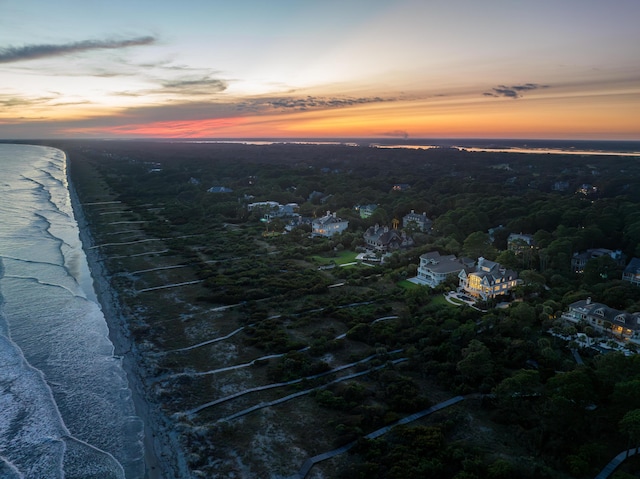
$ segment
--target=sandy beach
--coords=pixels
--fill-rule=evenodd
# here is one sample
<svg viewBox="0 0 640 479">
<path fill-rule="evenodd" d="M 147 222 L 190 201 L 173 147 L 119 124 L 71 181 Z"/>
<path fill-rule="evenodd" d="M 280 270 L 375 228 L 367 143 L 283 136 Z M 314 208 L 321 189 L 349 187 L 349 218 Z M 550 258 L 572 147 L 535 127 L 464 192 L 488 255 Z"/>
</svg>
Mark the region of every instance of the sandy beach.
<svg viewBox="0 0 640 479">
<path fill-rule="evenodd" d="M 108 326 L 110 339 L 114 346 L 114 355 L 121 357 L 123 368 L 126 373 L 136 412 L 143 422 L 144 430 L 145 478 L 150 479 L 190 478 L 186 464 L 175 434 L 171 432 L 167 419 L 157 404 L 150 404 L 146 397 L 143 383 L 146 377 L 141 356 L 129 334 L 121 305 L 118 300 L 118 293 L 110 287 L 109 272 L 105 270 L 99 248 L 91 248 L 94 244 L 93 238 L 79 199 L 70 178 L 68 178 L 70 196 L 81 239 L 93 280 L 93 285 Z"/>
</svg>

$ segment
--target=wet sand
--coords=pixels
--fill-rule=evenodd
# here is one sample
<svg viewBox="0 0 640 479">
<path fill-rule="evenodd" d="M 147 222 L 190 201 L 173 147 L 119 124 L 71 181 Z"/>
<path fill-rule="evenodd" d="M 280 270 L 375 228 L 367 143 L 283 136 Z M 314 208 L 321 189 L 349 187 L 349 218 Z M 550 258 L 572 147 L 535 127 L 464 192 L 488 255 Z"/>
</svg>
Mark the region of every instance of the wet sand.
<svg viewBox="0 0 640 479">
<path fill-rule="evenodd" d="M 177 439 L 163 422 L 162 412 L 158 411 L 154 413 L 153 408 L 145 398 L 143 383 L 145 377 L 141 358 L 132 339 L 129 337 L 122 309 L 119 303 L 117 292 L 112 290 L 108 277 L 108 273 L 104 268 L 99 248 L 89 249 L 94 246 L 92 236 L 77 195 L 69 178 L 69 189 L 75 217 L 78 224 L 81 239 L 93 280 L 93 285 L 108 326 L 110 339 L 114 346 L 114 354 L 122 358 L 122 364 L 128 380 L 136 413 L 144 423 L 144 456 L 146 479 L 171 479 L 175 477 L 189 477 L 188 471 L 176 476 L 175 465 L 185 463 L 176 456 L 181 454 L 175 444 Z"/>
</svg>

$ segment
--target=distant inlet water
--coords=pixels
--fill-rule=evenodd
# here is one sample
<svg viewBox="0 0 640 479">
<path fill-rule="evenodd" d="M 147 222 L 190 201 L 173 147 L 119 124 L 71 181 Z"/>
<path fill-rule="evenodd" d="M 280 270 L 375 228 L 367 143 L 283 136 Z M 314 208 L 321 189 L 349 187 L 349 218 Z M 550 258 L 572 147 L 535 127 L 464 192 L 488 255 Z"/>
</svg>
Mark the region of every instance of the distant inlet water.
<svg viewBox="0 0 640 479">
<path fill-rule="evenodd" d="M 478 152 L 573 155 L 588 156 L 609 156 L 640 157 L 640 141 L 628 140 L 525 140 L 503 139 L 412 139 L 406 138 L 402 140 L 394 139 L 337 139 L 333 140 L 272 139 L 173 139 L 154 140 L 160 142 L 188 143 L 203 144 L 237 144 L 259 146 L 281 145 L 285 144 L 296 145 L 367 147 L 385 149 L 405 149 L 418 150 L 445 149 L 449 148 L 461 151 Z"/>
<path fill-rule="evenodd" d="M 105 318 L 97 301 L 70 200 L 65 156 L 62 151 L 48 147 L 0 144 L 0 477 L 32 479 L 60 478 L 143 479 L 144 473 L 141 420 L 136 416 L 126 376 L 110 342 Z"/>
</svg>

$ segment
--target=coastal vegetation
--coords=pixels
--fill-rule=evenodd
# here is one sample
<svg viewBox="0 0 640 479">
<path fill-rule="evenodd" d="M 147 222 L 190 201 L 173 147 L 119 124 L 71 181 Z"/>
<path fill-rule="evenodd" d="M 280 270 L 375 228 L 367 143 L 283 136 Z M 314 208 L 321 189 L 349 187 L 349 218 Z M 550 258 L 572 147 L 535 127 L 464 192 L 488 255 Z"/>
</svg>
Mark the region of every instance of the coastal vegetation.
<svg viewBox="0 0 640 479">
<path fill-rule="evenodd" d="M 425 150 L 382 149 L 336 145 L 262 145 L 77 141 L 58 143 L 70 159 L 70 175 L 92 235 L 91 251 L 99 257 L 122 311 L 122 325 L 133 354 L 139 365 L 137 375 L 146 399 L 163 418 L 156 425 L 176 431 L 192 477 L 292 477 L 308 458 L 350 443 L 350 451 L 316 464 L 307 477 L 592 478 L 615 454 L 637 443 L 640 372 L 640 359 L 629 342 L 628 354 L 581 349 L 576 362 L 577 334 L 598 335 L 592 328 L 566 325 L 560 318 L 570 303 L 588 297 L 620 310 L 640 311 L 640 289 L 621 280 L 621 268 L 604 257 L 589 261 L 582 274 L 571 270 L 572 254 L 591 248 L 619 249 L 629 258 L 640 255 L 640 166 L 635 158 L 468 152 L 445 148 Z M 518 271 L 523 283 L 509 296 L 477 307 L 447 302 L 442 295 L 457 283 L 447 283 L 434 289 L 406 282 L 415 275 L 421 253 L 432 251 L 493 260 Z M 391 253 L 383 262 L 356 261 L 365 229 L 376 224 L 389 226 L 413 209 L 435 220 L 432 232 L 411 231 L 415 246 Z M 347 231 L 331 238 L 311 237 L 309 224 L 287 230 L 284 217 L 264 222 L 261 214 L 246 207 L 255 200 L 299 204 L 299 214 L 311 218 L 333 211 L 350 223 Z M 371 440 L 364 436 L 459 394 L 464 400 Z M 518 255 L 506 248 L 509 233 L 531 234 L 537 249 Z M 354 205 L 378 204 L 370 218 L 360 218 Z M 225 186 L 230 192 L 208 192 L 213 186 Z M 630 458 L 617 474 L 634 468 Z M 176 468 L 175 461 L 165 456 L 166 468 Z M 409 189 L 394 190 L 394 184 L 409 184 Z"/>
</svg>

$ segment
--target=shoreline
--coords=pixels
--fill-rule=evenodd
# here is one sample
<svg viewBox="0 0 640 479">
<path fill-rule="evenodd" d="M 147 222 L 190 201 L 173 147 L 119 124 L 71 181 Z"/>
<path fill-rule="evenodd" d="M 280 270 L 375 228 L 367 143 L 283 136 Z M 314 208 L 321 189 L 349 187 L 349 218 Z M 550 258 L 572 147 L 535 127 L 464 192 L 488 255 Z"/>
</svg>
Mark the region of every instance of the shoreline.
<svg viewBox="0 0 640 479">
<path fill-rule="evenodd" d="M 150 403 L 145 398 L 143 383 L 146 376 L 142 368 L 142 359 L 128 333 L 124 316 L 117 292 L 110 287 L 109 274 L 101 262 L 102 258 L 98 250 L 89 248 L 94 245 L 92 233 L 87 221 L 69 172 L 69 158 L 65 151 L 67 166 L 67 177 L 69 194 L 82 245 L 91 275 L 94 290 L 109 331 L 108 337 L 114 348 L 114 355 L 122 357 L 122 367 L 125 372 L 136 414 L 143 423 L 143 447 L 145 471 L 144 479 L 168 479 L 172 477 L 173 467 L 166 458 L 180 453 L 169 446 L 169 433 L 167 425 L 163 425 L 158 422 L 164 419 L 163 414 L 160 410 L 155 415 Z"/>
</svg>

